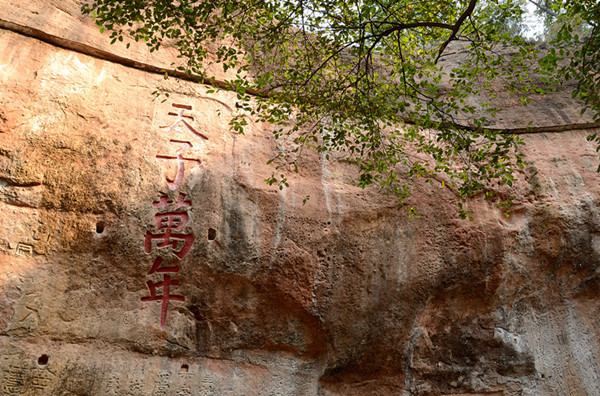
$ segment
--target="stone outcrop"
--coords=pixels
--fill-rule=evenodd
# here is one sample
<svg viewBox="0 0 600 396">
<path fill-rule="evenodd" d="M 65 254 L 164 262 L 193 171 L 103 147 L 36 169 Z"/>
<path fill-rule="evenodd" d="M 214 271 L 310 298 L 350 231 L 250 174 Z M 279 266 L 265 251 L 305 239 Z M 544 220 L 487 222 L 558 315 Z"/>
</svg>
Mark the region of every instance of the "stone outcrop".
<svg viewBox="0 0 600 396">
<path fill-rule="evenodd" d="M 585 141 L 586 130 L 524 135 L 529 163 L 509 192 L 516 199 L 508 219 L 493 201 L 473 200 L 474 221 L 458 220 L 452 192 L 439 186 L 415 185 L 413 201 L 419 206 L 421 218 L 411 220 L 390 196 L 354 186 L 355 171 L 340 160 L 306 152 L 299 175 L 290 174 L 290 187 L 282 190 L 264 184 L 273 169 L 266 164 L 275 145 L 268 124 L 252 124 L 244 137 L 229 132 L 228 122 L 235 109 L 236 95 L 226 91 L 211 93 L 201 84 L 164 77 L 155 70 L 169 66 L 174 55 L 169 48 L 149 56 L 143 46 L 112 46 L 78 10 L 78 1 L 22 2 L 3 0 L 0 16 L 0 394 L 9 395 L 585 395 L 600 395 L 599 339 L 600 311 L 600 228 L 598 159 L 594 145 Z M 526 108 L 512 107 L 499 119 L 508 124 L 530 118 L 538 126 L 584 122 L 564 92 L 558 92 Z M 166 101 L 156 100 L 151 93 L 157 89 L 170 94 Z"/>
</svg>

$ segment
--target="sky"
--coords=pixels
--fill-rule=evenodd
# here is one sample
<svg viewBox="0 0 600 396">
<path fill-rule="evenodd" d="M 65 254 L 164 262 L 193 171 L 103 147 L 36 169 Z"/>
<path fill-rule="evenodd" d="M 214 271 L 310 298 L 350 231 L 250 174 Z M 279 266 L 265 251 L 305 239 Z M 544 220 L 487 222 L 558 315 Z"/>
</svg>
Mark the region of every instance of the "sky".
<svg viewBox="0 0 600 396">
<path fill-rule="evenodd" d="M 525 36 L 528 38 L 535 39 L 543 33 L 544 29 L 543 21 L 542 17 L 534 13 L 536 6 L 528 1 L 526 4 L 527 10 L 523 18 L 524 23 L 526 27 Z"/>
</svg>

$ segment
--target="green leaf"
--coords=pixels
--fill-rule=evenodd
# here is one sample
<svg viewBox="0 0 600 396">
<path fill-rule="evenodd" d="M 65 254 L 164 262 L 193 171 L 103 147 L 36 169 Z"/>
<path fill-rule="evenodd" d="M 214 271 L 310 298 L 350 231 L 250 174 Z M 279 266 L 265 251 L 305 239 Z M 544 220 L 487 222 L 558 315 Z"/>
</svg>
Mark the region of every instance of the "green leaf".
<svg viewBox="0 0 600 396">
<path fill-rule="evenodd" d="M 515 167 L 523 168 L 522 139 L 493 129 L 498 124 L 495 104 L 518 99 L 523 107 L 571 79 L 573 96 L 600 121 L 600 82 L 596 78 L 600 61 L 600 29 L 589 28 L 598 24 L 596 8 L 581 0 L 549 2 L 549 8 L 560 17 L 548 19 L 547 34 L 553 34 L 542 49 L 523 37 L 526 20 L 524 1 L 480 1 L 467 18 L 462 18 L 469 2 L 395 2 L 367 0 L 359 2 L 314 0 L 262 2 L 228 1 L 181 2 L 159 1 L 149 4 L 127 0 L 95 0 L 82 6 L 83 13 L 93 15 L 102 31 L 109 30 L 111 43 L 124 40 L 124 35 L 145 42 L 150 52 L 158 50 L 165 40 L 178 52 L 178 72 L 212 87 L 205 90 L 208 96 L 223 88 L 236 93 L 238 100 L 229 128 L 242 135 L 251 121 L 271 124 L 279 152 L 269 162 L 273 167 L 292 165 L 294 172 L 302 172 L 298 165 L 308 149 L 314 149 L 323 160 L 343 159 L 357 168 L 356 184 L 364 188 L 370 186 L 397 196 L 401 204 L 411 195 L 411 184 L 443 179 L 442 188 L 448 187 L 459 196 L 458 213 L 462 219 L 473 218 L 461 205 L 478 196 L 487 196 L 498 183 L 512 187 Z M 449 38 L 462 40 L 460 63 L 450 50 L 455 44 L 441 45 Z M 283 189 L 290 182 L 282 175 L 276 179 L 274 174 L 264 180 Z M 217 65 L 233 79 L 219 82 L 212 76 Z M 461 24 L 455 37 L 450 36 L 448 25 Z M 514 128 L 525 127 L 534 115 Z"/>
</svg>

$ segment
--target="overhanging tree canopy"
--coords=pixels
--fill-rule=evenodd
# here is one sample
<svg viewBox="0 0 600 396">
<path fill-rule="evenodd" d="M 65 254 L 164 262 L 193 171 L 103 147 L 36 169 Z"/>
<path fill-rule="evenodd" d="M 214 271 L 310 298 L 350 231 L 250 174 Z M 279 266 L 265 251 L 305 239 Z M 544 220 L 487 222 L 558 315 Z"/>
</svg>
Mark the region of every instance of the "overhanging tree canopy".
<svg viewBox="0 0 600 396">
<path fill-rule="evenodd" d="M 112 42 L 122 41 L 124 34 L 145 41 L 153 51 L 166 39 L 172 40 L 183 60 L 178 70 L 205 82 L 212 81 L 205 71 L 209 52 L 225 70 L 235 70 L 236 77 L 225 84 L 238 92 L 240 113 L 232 122 L 233 129 L 242 132 L 248 116 L 277 125 L 276 137 L 291 136 L 296 144 L 291 150 L 280 150 L 274 160 L 295 164 L 298 152 L 312 146 L 326 155 L 333 150 L 346 152 L 348 160 L 360 168 L 359 186 L 375 183 L 397 195 L 401 202 L 410 195 L 410 183 L 416 178 L 445 181 L 457 194 L 459 205 L 467 197 L 483 192 L 490 195 L 492 183 L 512 184 L 515 168 L 525 163 L 518 146 L 523 143 L 518 135 L 487 127 L 498 110 L 493 104 L 499 84 L 526 103 L 529 95 L 547 93 L 566 80 L 575 79 L 577 83 L 573 95 L 583 101 L 596 120 L 600 119 L 600 26 L 600 6 L 593 0 L 540 1 L 535 3 L 553 26 L 554 35 L 543 53 L 536 44 L 522 37 L 519 30 L 525 2 L 517 0 L 420 1 L 408 0 L 177 0 L 92 0 L 82 11 L 93 15 L 102 29 L 111 30 Z M 459 63 L 450 64 L 443 62 L 451 43 L 460 45 L 464 55 Z M 474 95 L 490 98 L 477 111 L 467 98 Z M 267 179 L 269 183 L 287 184 L 285 176 L 278 172 Z M 516 50 L 509 57 L 502 49 L 508 46 Z M 469 215 L 461 206 L 461 217 Z M 596 134 L 588 138 L 600 141 Z"/>
</svg>

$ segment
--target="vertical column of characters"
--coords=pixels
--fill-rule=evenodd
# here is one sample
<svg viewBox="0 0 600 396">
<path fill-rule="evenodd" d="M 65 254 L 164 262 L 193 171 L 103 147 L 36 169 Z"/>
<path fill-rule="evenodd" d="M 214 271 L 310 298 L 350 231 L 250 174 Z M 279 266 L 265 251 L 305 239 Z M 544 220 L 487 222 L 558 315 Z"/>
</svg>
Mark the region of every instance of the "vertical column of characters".
<svg viewBox="0 0 600 396">
<path fill-rule="evenodd" d="M 179 280 L 174 278 L 180 269 L 179 265 L 189 252 L 194 242 L 194 233 L 184 233 L 183 229 L 189 223 L 189 216 L 186 210 L 193 205 L 186 194 L 178 191 L 185 177 L 185 162 L 200 164 L 200 159 L 185 157 L 184 153 L 194 147 L 192 141 L 177 139 L 170 139 L 169 143 L 177 148 L 174 154 L 159 154 L 155 156 L 159 162 L 174 161 L 176 165 L 176 173 L 174 178 L 166 177 L 166 184 L 170 193 L 162 195 L 158 201 L 153 202 L 153 206 L 158 211 L 154 215 L 154 221 L 157 232 L 146 231 L 144 242 L 144 251 L 148 254 L 152 253 L 154 247 L 160 252 L 149 271 L 148 276 L 162 275 L 162 279 L 156 282 L 150 279 L 146 282 L 150 295 L 141 298 L 142 302 L 161 301 L 161 314 L 160 323 L 161 329 L 166 323 L 168 307 L 171 301 L 184 302 L 186 296 L 174 294 L 172 289 L 180 285 Z M 193 116 L 183 114 L 187 110 L 192 110 L 192 105 L 172 104 L 179 112 L 169 112 L 168 115 L 176 117 L 175 121 L 170 125 L 159 128 L 167 132 L 180 131 L 192 133 L 198 139 L 209 140 L 206 136 L 195 130 L 189 122 L 194 120 Z M 175 262 L 166 263 L 165 261 L 172 261 L 165 255 L 169 253 L 174 256 Z M 176 200 L 169 199 L 178 192 Z M 161 289 L 162 293 L 158 294 L 156 289 Z"/>
</svg>

